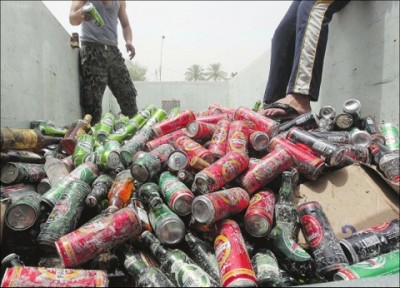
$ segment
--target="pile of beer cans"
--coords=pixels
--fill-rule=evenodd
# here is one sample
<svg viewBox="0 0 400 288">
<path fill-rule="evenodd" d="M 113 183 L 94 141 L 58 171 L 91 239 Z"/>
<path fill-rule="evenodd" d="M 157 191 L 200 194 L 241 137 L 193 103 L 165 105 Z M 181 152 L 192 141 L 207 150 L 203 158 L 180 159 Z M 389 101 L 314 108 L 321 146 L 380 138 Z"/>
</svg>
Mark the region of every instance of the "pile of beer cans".
<svg viewBox="0 0 400 288">
<path fill-rule="evenodd" d="M 373 166 L 395 187 L 400 185 L 399 160 L 399 128 L 393 123 L 377 123 L 372 115 L 362 115 L 360 100 L 350 99 L 343 104 L 343 111 L 337 111 L 331 106 L 323 106 L 318 113 L 310 112 L 286 120 L 264 116 L 261 109 L 243 107 L 232 109 L 214 103 L 203 111 L 182 110 L 177 107 L 168 112 L 150 104 L 131 118 L 106 112 L 96 125 L 90 126 L 84 118 L 61 128 L 57 127 L 50 121 L 34 120 L 29 129 L 8 129 L 7 140 L 1 142 L 1 287 L 64 287 L 69 286 L 92 287 L 120 286 L 133 287 L 223 287 L 290 286 L 374 277 L 399 273 L 399 219 L 390 219 L 378 226 L 356 232 L 344 239 L 337 238 L 320 203 L 312 200 L 295 206 L 292 201 L 293 191 L 301 183 L 317 180 L 323 175 L 356 163 L 363 163 Z M 37 140 L 19 135 L 33 131 L 40 136 L 60 136 L 60 144 L 39 145 Z M 308 245 L 299 245 L 297 237 L 300 229 Z"/>
</svg>

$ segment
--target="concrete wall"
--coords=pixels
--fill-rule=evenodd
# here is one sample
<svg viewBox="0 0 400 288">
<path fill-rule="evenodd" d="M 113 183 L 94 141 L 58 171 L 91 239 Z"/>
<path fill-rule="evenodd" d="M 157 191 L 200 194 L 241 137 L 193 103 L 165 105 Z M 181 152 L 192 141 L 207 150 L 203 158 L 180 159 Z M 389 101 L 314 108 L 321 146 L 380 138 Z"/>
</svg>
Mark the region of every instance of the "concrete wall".
<svg viewBox="0 0 400 288">
<path fill-rule="evenodd" d="M 1 126 L 28 128 L 31 120 L 37 120 L 42 119 L 51 120 L 59 125 L 67 124 L 81 117 L 79 101 L 78 54 L 78 49 L 71 48 L 69 35 L 43 3 L 39 1 L 1 1 Z"/>
<path fill-rule="evenodd" d="M 203 81 L 189 82 L 148 82 L 138 81 L 134 83 L 138 93 L 137 100 L 137 105 L 139 110 L 148 105 L 149 104 L 153 104 L 157 107 L 162 108 L 162 100 L 179 100 L 181 110 L 187 109 L 191 109 L 195 111 L 201 111 L 207 109 L 208 106 L 213 103 L 217 103 L 225 107 L 229 107 L 229 81 L 219 82 L 207 82 Z M 119 107 L 115 98 L 111 93 L 111 92 L 107 87 L 103 100 L 103 110 L 107 109 L 116 112 L 120 111 Z"/>
<path fill-rule="evenodd" d="M 362 102 L 362 115 L 375 115 L 378 121 L 384 121 L 399 124 L 399 1 L 351 1 L 344 9 L 335 14 L 329 27 L 329 36 L 326 54 L 319 102 L 312 102 L 312 109 L 317 112 L 322 105 L 331 105 L 338 111 L 342 111 L 342 104 L 346 99 L 355 98 Z M 234 108 L 241 103 L 251 107 L 255 101 L 263 98 L 268 76 L 270 57 L 270 53 L 267 51 L 230 81 L 230 103 Z"/>
<path fill-rule="evenodd" d="M 51 120 L 60 125 L 65 125 L 81 117 L 79 100 L 78 50 L 70 47 L 70 36 L 41 1 L 1 1 L 1 127 L 28 127 L 31 120 L 45 119 Z M 333 105 L 339 112 L 344 101 L 349 98 L 358 98 L 363 104 L 363 114 L 374 114 L 378 120 L 399 124 L 399 1 L 352 1 L 340 12 L 335 15 L 331 24 L 322 82 L 320 101 L 312 105 L 316 113 L 321 105 Z M 232 108 L 243 106 L 252 107 L 255 101 L 263 97 L 269 70 L 270 52 L 266 51 L 230 81 L 220 82 L 134 82 L 138 92 L 137 102 L 139 109 L 151 103 L 159 107 L 163 106 L 161 100 L 180 100 L 181 109 L 203 110 L 213 103 Z M 103 109 L 119 112 L 119 107 L 111 93 L 107 91 L 103 100 Z"/>
<path fill-rule="evenodd" d="M 362 104 L 362 114 L 369 115 L 375 115 L 377 120 L 395 123 L 399 124 L 399 36 L 399 1 L 351 1 L 341 12 L 334 16 L 331 24 L 321 89 L 321 105 L 333 105 L 337 109 L 342 109 L 343 102 L 349 98 L 358 98 Z"/>
</svg>

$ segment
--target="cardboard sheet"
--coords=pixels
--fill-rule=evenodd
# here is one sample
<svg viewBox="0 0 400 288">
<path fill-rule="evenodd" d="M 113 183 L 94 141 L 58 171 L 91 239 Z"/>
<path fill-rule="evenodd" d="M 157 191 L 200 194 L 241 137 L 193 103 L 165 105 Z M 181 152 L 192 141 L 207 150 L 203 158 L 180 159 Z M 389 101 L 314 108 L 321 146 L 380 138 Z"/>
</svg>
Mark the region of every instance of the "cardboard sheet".
<svg viewBox="0 0 400 288">
<path fill-rule="evenodd" d="M 320 203 L 337 237 L 341 239 L 349 236 L 356 231 L 372 227 L 399 217 L 399 195 L 377 173 L 369 168 L 354 164 L 322 176 L 317 180 L 301 184 L 296 189 L 293 201 L 297 206 L 308 201 L 316 201 Z M 301 231 L 299 233 L 299 244 L 306 245 L 306 242 Z"/>
</svg>

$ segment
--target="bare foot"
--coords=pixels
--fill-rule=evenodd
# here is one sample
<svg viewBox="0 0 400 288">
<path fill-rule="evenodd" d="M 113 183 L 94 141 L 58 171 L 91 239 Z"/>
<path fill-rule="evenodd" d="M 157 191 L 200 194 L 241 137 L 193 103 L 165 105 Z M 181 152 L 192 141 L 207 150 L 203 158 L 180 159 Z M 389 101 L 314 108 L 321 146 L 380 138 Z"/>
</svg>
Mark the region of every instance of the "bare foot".
<svg viewBox="0 0 400 288">
<path fill-rule="evenodd" d="M 289 94 L 284 98 L 281 99 L 277 101 L 276 102 L 284 104 L 287 104 L 291 106 L 296 110 L 299 115 L 307 113 L 311 111 L 311 108 L 309 96 L 293 93 L 294 94 Z M 277 108 L 269 108 L 264 110 L 260 109 L 259 113 L 264 115 L 265 116 L 269 117 L 274 116 L 288 116 L 288 114 L 285 110 Z"/>
</svg>

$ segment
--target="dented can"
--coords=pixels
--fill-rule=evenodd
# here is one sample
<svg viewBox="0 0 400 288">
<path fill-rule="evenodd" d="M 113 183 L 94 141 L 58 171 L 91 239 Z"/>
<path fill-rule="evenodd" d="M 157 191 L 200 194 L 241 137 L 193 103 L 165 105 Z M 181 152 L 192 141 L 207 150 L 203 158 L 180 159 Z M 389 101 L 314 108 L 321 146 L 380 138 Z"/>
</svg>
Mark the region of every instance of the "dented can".
<svg viewBox="0 0 400 288">
<path fill-rule="evenodd" d="M 229 219 L 225 219 L 218 224 L 218 235 L 215 239 L 214 244 L 214 248 L 218 263 L 221 281 L 221 287 L 257 287 L 257 281 L 254 270 L 252 266 L 250 258 L 246 249 L 245 243 L 238 224 L 234 221 Z"/>
</svg>

